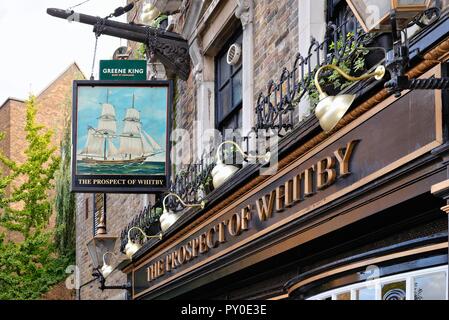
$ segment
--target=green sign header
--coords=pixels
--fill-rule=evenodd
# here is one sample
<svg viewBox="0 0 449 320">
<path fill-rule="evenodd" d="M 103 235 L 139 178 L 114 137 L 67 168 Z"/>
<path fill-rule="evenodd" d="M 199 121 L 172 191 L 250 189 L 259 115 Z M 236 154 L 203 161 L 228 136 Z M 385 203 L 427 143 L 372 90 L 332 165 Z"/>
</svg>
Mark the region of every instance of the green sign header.
<svg viewBox="0 0 449 320">
<path fill-rule="evenodd" d="M 100 80 L 137 80 L 135 81 L 143 80 L 147 80 L 147 64 L 145 60 L 100 60 Z"/>
</svg>

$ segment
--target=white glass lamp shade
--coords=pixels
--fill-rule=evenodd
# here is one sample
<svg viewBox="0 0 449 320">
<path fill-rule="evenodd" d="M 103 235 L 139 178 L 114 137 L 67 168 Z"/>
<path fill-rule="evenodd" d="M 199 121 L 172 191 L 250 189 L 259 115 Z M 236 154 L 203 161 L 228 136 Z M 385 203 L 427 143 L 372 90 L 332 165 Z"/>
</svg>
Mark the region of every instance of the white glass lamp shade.
<svg viewBox="0 0 449 320">
<path fill-rule="evenodd" d="M 167 210 L 163 212 L 163 214 L 159 217 L 161 227 L 161 231 L 164 233 L 179 219 L 180 215 L 170 210 L 170 211 Z"/>
<path fill-rule="evenodd" d="M 218 188 L 219 187 L 234 174 L 239 170 L 239 168 L 235 166 L 231 165 L 226 165 L 220 160 L 218 160 L 216 165 L 211 172 L 213 180 L 213 184 L 214 188 Z"/>
<path fill-rule="evenodd" d="M 101 271 L 102 274 L 104 278 L 106 278 L 112 273 L 113 269 L 114 268 L 110 265 L 108 265 L 106 264 L 102 266 Z"/>
<path fill-rule="evenodd" d="M 125 247 L 125 253 L 129 259 L 132 259 L 132 257 L 141 247 L 141 245 L 137 243 L 135 243 L 131 240 L 130 242 L 129 240 Z"/>
</svg>

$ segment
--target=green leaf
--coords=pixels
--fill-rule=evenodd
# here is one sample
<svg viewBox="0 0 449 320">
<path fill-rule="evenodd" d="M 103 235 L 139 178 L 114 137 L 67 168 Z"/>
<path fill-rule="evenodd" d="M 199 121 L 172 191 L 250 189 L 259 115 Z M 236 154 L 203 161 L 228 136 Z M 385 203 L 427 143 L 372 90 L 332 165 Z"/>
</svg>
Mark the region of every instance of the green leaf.
<svg viewBox="0 0 449 320">
<path fill-rule="evenodd" d="M 0 177 L 0 208 L 2 213 L 0 217 L 0 224 L 7 233 L 15 232 L 20 235 L 21 240 L 13 242 L 8 240 L 4 233 L 0 234 L 0 299 L 37 299 L 52 286 L 65 278 L 64 269 L 74 260 L 70 260 L 63 254 L 57 254 L 53 232 L 47 230 L 50 217 L 52 213 L 53 201 L 52 192 L 55 188 L 54 183 L 55 173 L 62 163 L 60 157 L 55 154 L 56 149 L 50 145 L 52 131 L 46 129 L 35 121 L 38 106 L 37 105 L 35 96 L 31 96 L 26 103 L 26 114 L 25 129 L 27 146 L 24 152 L 26 157 L 23 163 L 17 163 L 0 153 L 0 162 L 9 169 L 8 174 L 2 173 Z M 67 223 L 67 228 L 74 227 L 74 223 Z M 9 187 L 10 193 L 5 192 Z M 0 134 L 2 138 L 5 134 Z"/>
</svg>

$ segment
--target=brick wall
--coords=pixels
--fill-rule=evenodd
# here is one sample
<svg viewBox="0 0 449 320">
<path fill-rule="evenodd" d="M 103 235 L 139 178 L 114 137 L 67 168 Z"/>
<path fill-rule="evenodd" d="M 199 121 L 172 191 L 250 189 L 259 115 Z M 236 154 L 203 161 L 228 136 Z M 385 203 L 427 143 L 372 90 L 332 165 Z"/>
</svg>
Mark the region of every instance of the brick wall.
<svg viewBox="0 0 449 320">
<path fill-rule="evenodd" d="M 76 201 L 76 264 L 80 272 L 80 284 L 82 285 L 92 280 L 92 262 L 87 249 L 87 244 L 93 236 L 93 194 L 77 194 Z M 107 221 L 107 235 L 119 237 L 122 231 L 143 208 L 147 204 L 147 198 L 152 198 L 144 195 L 128 194 L 108 194 L 106 203 Z M 102 291 L 98 289 L 99 285 L 97 281 L 92 283 L 81 288 L 80 293 L 80 299 L 85 300 L 94 299 L 99 300 L 112 299 L 123 292 L 125 290 L 108 290 Z M 107 278 L 106 285 L 120 285 L 125 284 L 127 280 L 126 275 L 119 271 L 115 271 Z M 127 257 L 119 252 L 120 242 L 118 238 L 114 252 L 118 256 L 112 258 L 111 263 L 114 268 L 121 260 Z M 135 15 L 136 10 L 140 10 L 138 5 L 128 15 L 128 20 L 131 20 Z M 134 42 L 128 42 L 128 46 L 135 50 L 141 45 Z M 88 216 L 86 219 L 86 199 L 89 199 L 89 205 Z M 136 21 L 137 23 L 139 18 L 137 15 Z"/>
<path fill-rule="evenodd" d="M 59 149 L 65 123 L 70 113 L 71 108 L 72 84 L 74 79 L 83 79 L 84 77 L 77 65 L 73 63 L 44 90 L 37 97 L 37 109 L 36 122 L 44 126 L 46 130 L 50 129 L 54 131 L 51 144 Z M 26 106 L 24 102 L 16 99 L 8 99 L 6 103 L 0 108 L 0 131 L 6 134 L 4 141 L 0 141 L 0 150 L 11 159 L 20 163 L 26 159 L 25 152 L 27 145 L 25 129 L 26 119 Z M 9 239 L 15 241 L 22 241 L 20 233 L 12 232 L 7 234 Z M 53 228 L 55 224 L 55 213 L 50 218 L 49 228 Z M 20 180 L 15 181 L 20 185 Z M 54 195 L 53 191 L 50 195 Z"/>
<path fill-rule="evenodd" d="M 254 57 L 255 67 L 255 95 L 262 91 L 270 79 L 278 77 L 284 65 L 290 67 L 298 50 L 298 0 L 284 0 L 276 1 L 262 0 L 255 2 L 255 16 L 254 20 L 255 40 L 255 53 Z M 77 199 L 77 242 L 76 246 L 77 256 L 77 265 L 80 269 L 81 285 L 92 279 L 92 262 L 87 250 L 87 242 L 93 237 L 92 222 L 92 195 L 86 195 L 78 194 Z M 107 231 L 109 235 L 119 236 L 121 231 L 142 209 L 144 205 L 143 196 L 135 195 L 107 195 Z M 192 73 L 187 81 L 176 80 L 175 104 L 174 113 L 172 117 L 174 127 L 187 130 L 193 138 L 194 124 L 197 112 L 196 108 L 195 83 Z M 98 289 L 98 283 L 95 282 L 81 289 L 81 299 L 108 299 L 116 295 L 121 291 L 109 290 L 102 292 Z M 107 279 L 107 285 L 125 284 L 127 276 L 117 271 Z M 85 205 L 86 198 L 90 198 L 89 203 L 89 215 L 86 220 Z M 192 143 L 191 148 L 194 155 L 196 143 Z M 134 16 L 135 9 L 128 16 L 128 20 Z M 129 46 L 136 47 L 135 43 L 130 42 Z M 114 252 L 118 254 L 119 250 L 117 245 Z M 175 28 L 175 32 L 182 31 Z"/>
<path fill-rule="evenodd" d="M 267 84 L 269 80 L 279 80 L 283 67 L 291 68 L 294 62 L 295 56 L 299 50 L 298 39 L 298 0 L 278 0 L 276 1 L 266 0 L 255 1 L 254 16 L 255 47 L 254 54 L 254 74 L 256 102 L 258 94 L 262 91 L 266 92 Z"/>
<path fill-rule="evenodd" d="M 5 156 L 10 157 L 11 133 L 10 135 L 11 123 L 11 108 L 15 108 L 19 106 L 23 108 L 23 102 L 17 100 L 9 99 L 0 107 L 0 132 L 4 134 L 4 139 L 0 141 L 0 150 Z M 6 173 L 8 172 L 6 167 L 2 164 L 0 164 L 0 170 Z"/>
<path fill-rule="evenodd" d="M 77 194 L 76 201 L 76 263 L 80 273 L 80 281 L 81 285 L 86 283 L 92 280 L 92 262 L 87 249 L 87 244 L 93 236 L 93 194 Z M 147 204 L 147 197 L 144 195 L 126 194 L 108 194 L 106 203 L 107 219 L 107 235 L 119 237 L 122 231 L 143 208 Z M 95 299 L 101 300 L 108 299 L 112 299 L 123 292 L 123 290 L 108 290 L 102 291 L 98 289 L 99 285 L 98 282 L 94 282 L 80 289 L 80 297 L 82 300 Z M 106 285 L 118 285 L 125 284 L 127 280 L 126 275 L 118 271 L 116 271 L 107 278 Z M 111 263 L 114 267 L 127 256 L 120 253 L 119 248 L 120 239 L 118 239 L 114 252 L 118 255 L 112 258 Z M 136 6 L 128 15 L 128 20 L 131 20 L 135 15 L 136 10 L 140 10 L 140 6 Z M 141 45 L 134 42 L 128 42 L 128 46 L 135 51 Z M 86 220 L 86 199 L 89 199 L 89 205 L 88 216 Z M 137 15 L 136 21 L 137 23 L 139 18 Z"/>
<path fill-rule="evenodd" d="M 19 122 L 24 122 L 24 115 L 25 105 L 23 101 L 13 99 L 9 99 L 0 109 L 0 132 L 5 134 L 4 139 L 0 143 L 0 149 L 3 154 L 16 161 L 23 161 L 24 157 L 23 142 L 24 138 L 23 129 L 24 125 L 19 124 Z M 7 239 L 13 241 L 20 241 L 23 239 L 20 233 L 16 232 L 7 232 Z M 8 175 L 10 170 L 1 164 L 0 165 L 1 174 Z M 0 227 L 0 232 L 4 232 L 4 228 Z M 10 188 L 9 187 L 5 190 L 8 192 Z"/>
<path fill-rule="evenodd" d="M 71 115 L 71 110 L 72 88 L 73 80 L 80 79 L 78 80 L 84 79 L 84 77 L 76 64 L 72 64 L 71 66 L 44 90 L 37 96 L 38 112 L 36 118 L 37 122 L 53 130 L 54 134 L 52 138 L 52 144 L 59 148 L 63 135 L 63 130 L 66 122 Z"/>
<path fill-rule="evenodd" d="M 69 68 L 65 70 L 62 74 L 43 91 L 37 97 L 37 109 L 36 122 L 44 126 L 46 131 L 49 129 L 54 131 L 54 135 L 52 138 L 52 145 L 59 148 L 65 122 L 70 114 L 71 107 L 72 87 L 73 80 L 84 78 L 80 70 L 76 64 L 72 64 Z M 23 102 L 10 98 L 0 110 L 0 131 L 7 131 L 6 141 L 0 142 L 0 147 L 2 151 L 16 161 L 21 162 L 25 160 L 25 150 L 27 146 L 25 129 L 26 115 L 26 107 Z"/>
<path fill-rule="evenodd" d="M 71 118 L 72 104 L 71 106 L 73 80 L 79 80 L 84 79 L 84 76 L 76 64 L 72 64 L 53 82 L 37 96 L 37 101 L 38 111 L 36 117 L 36 122 L 43 125 L 47 128 L 52 130 L 53 134 L 51 144 L 59 149 L 62 139 L 63 139 L 64 129 L 67 124 L 67 121 Z M 50 219 L 50 227 L 54 227 L 56 222 L 56 216 L 54 213 Z"/>
<path fill-rule="evenodd" d="M 193 159 L 192 158 L 195 153 L 194 149 L 196 145 L 193 141 L 194 127 L 194 122 L 196 119 L 197 110 L 196 112 L 195 94 L 195 85 L 193 79 L 191 72 L 188 81 L 178 80 L 176 82 L 177 91 L 175 94 L 174 116 L 173 123 L 173 129 L 180 129 L 187 130 L 192 140 L 190 154 L 183 152 L 183 163 L 191 163 Z M 182 166 L 178 166 L 177 169 L 182 171 Z M 177 174 L 176 170 L 173 174 Z"/>
<path fill-rule="evenodd" d="M 25 124 L 19 122 L 24 122 L 25 116 L 25 105 L 23 101 L 13 99 L 9 99 L 0 109 L 0 132 L 5 133 L 5 139 L 0 142 L 0 148 L 1 152 L 16 161 L 23 160 L 24 156 L 23 150 L 19 148 L 23 146 L 24 134 L 23 129 Z"/>
<path fill-rule="evenodd" d="M 76 201 L 77 210 L 76 219 L 76 264 L 80 272 L 80 284 L 82 285 L 92 280 L 92 262 L 87 249 L 87 244 L 93 236 L 93 194 L 77 194 Z M 107 235 L 119 237 L 122 230 L 142 209 L 146 204 L 144 195 L 108 194 L 106 199 L 107 209 Z M 106 290 L 102 292 L 98 289 L 99 285 L 98 282 L 94 282 L 80 289 L 82 300 L 93 299 L 101 300 L 110 299 L 124 291 L 122 290 Z M 126 275 L 118 271 L 116 271 L 107 278 L 106 285 L 120 285 L 126 283 Z M 107 257 L 112 258 L 111 265 L 115 267 L 125 256 L 119 252 L 120 242 L 118 238 L 114 252 L 118 257 Z M 86 199 L 88 199 L 88 212 L 86 216 Z"/>
</svg>

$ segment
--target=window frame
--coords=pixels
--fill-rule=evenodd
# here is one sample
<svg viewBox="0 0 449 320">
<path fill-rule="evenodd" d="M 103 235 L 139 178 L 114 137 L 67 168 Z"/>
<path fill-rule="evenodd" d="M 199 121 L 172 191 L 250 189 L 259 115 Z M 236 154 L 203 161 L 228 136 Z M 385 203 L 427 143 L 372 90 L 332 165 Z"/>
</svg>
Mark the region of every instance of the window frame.
<svg viewBox="0 0 449 320">
<path fill-rule="evenodd" d="M 346 5 L 347 6 L 346 2 L 343 0 L 327 0 L 326 7 L 327 5 L 326 18 L 326 22 L 329 22 L 334 20 L 335 18 L 335 13 L 343 1 Z"/>
<path fill-rule="evenodd" d="M 216 55 L 214 58 L 215 70 L 215 79 L 214 83 L 215 93 L 215 104 L 214 108 L 215 120 L 215 128 L 223 134 L 225 130 L 222 125 L 240 113 L 241 118 L 243 115 L 243 77 L 241 78 L 242 86 L 242 96 L 240 101 L 234 105 L 234 87 L 232 82 L 237 74 L 241 72 L 243 76 L 243 60 L 237 68 L 230 66 L 231 71 L 228 79 L 222 83 L 221 82 L 222 71 L 220 67 L 220 61 L 225 58 L 230 47 L 237 39 L 242 38 L 241 46 L 243 43 L 243 30 L 240 25 L 232 34 L 232 35 Z M 226 115 L 223 114 L 223 107 L 221 104 L 220 95 L 221 91 L 229 84 L 231 93 L 230 97 L 231 105 L 230 109 Z"/>
<path fill-rule="evenodd" d="M 382 300 L 382 285 L 403 281 L 406 281 L 406 300 L 414 300 L 414 283 L 413 278 L 426 275 L 430 275 L 435 273 L 444 272 L 446 277 L 445 286 L 446 287 L 445 294 L 446 295 L 445 300 L 448 300 L 448 265 L 444 265 L 442 266 L 434 267 L 411 271 L 407 272 L 362 282 L 360 282 L 335 289 L 318 294 L 308 298 L 305 300 L 327 300 L 330 296 L 331 300 L 335 300 L 339 294 L 350 292 L 351 300 L 356 300 L 356 292 L 358 289 L 370 287 L 374 286 L 375 290 L 375 300 Z"/>
</svg>

